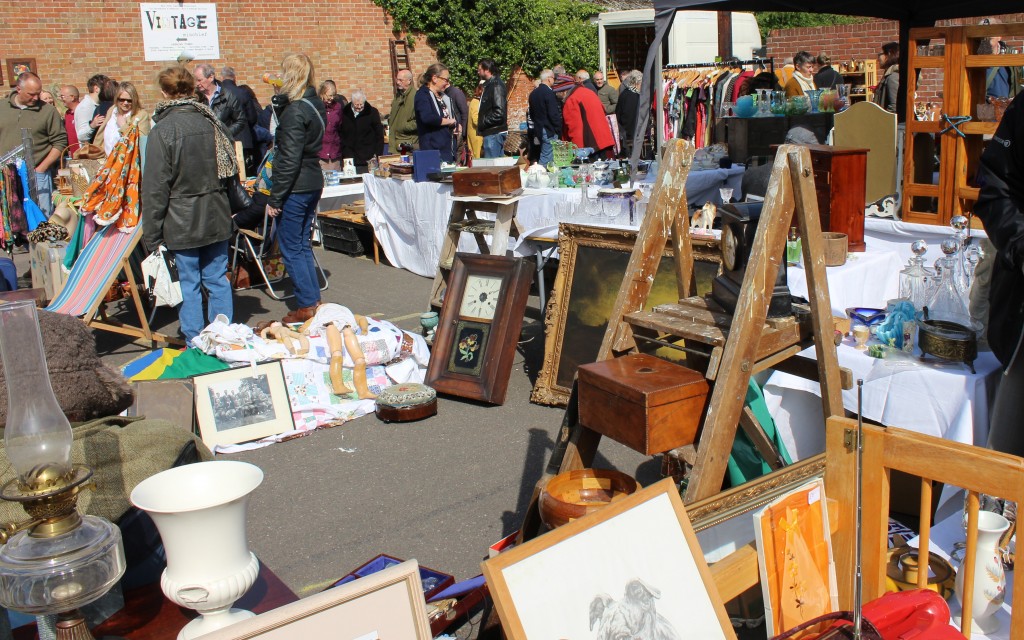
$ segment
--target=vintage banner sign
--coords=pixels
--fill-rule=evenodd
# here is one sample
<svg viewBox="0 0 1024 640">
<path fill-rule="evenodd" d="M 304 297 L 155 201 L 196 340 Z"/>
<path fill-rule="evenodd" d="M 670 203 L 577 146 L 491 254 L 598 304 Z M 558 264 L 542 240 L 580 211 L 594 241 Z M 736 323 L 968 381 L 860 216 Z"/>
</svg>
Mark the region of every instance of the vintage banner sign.
<svg viewBox="0 0 1024 640">
<path fill-rule="evenodd" d="M 220 58 L 216 3 L 190 4 L 166 3 L 140 3 L 141 21 L 146 61 L 166 61 L 175 60 L 185 51 L 194 59 L 211 60 Z"/>
</svg>

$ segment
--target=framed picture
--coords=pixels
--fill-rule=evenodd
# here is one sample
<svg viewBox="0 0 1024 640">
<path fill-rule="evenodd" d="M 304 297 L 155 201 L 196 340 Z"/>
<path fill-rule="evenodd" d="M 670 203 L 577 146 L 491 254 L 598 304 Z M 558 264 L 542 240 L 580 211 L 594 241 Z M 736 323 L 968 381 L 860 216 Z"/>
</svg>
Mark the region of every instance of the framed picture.
<svg viewBox="0 0 1024 640">
<path fill-rule="evenodd" d="M 252 367 L 246 366 L 193 377 L 196 415 L 202 441 L 212 449 L 218 445 L 230 445 L 275 435 L 294 429 L 294 423 L 282 366 L 279 360 Z"/>
<path fill-rule="evenodd" d="M 322 592 L 216 631 L 204 637 L 210 640 L 244 640 L 254 638 L 270 640 L 289 640 L 295 638 L 330 638 L 338 640 L 386 640 L 399 638 L 413 640 L 428 640 L 432 638 L 426 615 L 426 610 L 417 561 L 410 560 L 340 586 Z"/>
<path fill-rule="evenodd" d="M 566 406 L 578 366 L 595 361 L 637 237 L 637 231 L 562 224 L 559 231 L 559 264 L 545 319 L 546 331 L 544 358 L 530 400 L 543 405 Z M 712 279 L 721 273 L 721 259 L 717 241 L 692 238 L 698 296 L 709 293 Z M 675 267 L 670 245 L 668 241 L 648 301 L 647 307 L 678 301 Z"/>
<path fill-rule="evenodd" d="M 507 637 L 513 640 L 540 638 L 735 638 L 733 628 L 707 566 L 674 482 L 669 478 L 596 511 L 484 562 L 482 567 Z"/>
<path fill-rule="evenodd" d="M 436 334 L 425 383 L 442 393 L 497 404 L 504 402 L 516 346 L 519 337 L 533 275 L 533 266 L 520 258 L 458 253 L 455 258 Z"/>
<path fill-rule="evenodd" d="M 29 72 L 38 73 L 35 58 L 7 58 L 7 69 L 9 86 L 13 87 L 16 85 L 18 76 L 25 72 Z"/>
</svg>

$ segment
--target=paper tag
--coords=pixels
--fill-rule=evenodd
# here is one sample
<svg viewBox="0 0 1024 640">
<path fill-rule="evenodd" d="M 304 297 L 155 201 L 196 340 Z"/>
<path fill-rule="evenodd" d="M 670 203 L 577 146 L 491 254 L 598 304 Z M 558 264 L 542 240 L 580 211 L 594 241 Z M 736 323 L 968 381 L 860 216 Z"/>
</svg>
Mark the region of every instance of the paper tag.
<svg viewBox="0 0 1024 640">
<path fill-rule="evenodd" d="M 821 491 L 820 487 L 815 487 L 808 492 L 808 505 L 814 504 L 820 500 L 820 495 Z"/>
</svg>

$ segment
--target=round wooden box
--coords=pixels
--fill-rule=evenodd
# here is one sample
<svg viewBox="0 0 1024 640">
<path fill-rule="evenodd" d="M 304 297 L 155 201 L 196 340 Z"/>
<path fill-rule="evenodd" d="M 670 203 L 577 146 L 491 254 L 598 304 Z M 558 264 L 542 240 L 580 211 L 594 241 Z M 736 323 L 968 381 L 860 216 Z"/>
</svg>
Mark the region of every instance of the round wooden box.
<svg viewBox="0 0 1024 640">
<path fill-rule="evenodd" d="M 387 422 L 408 422 L 436 415 L 437 411 L 437 404 L 436 391 L 431 387 L 418 383 L 401 383 L 384 389 L 376 399 L 375 415 L 381 420 Z"/>
</svg>

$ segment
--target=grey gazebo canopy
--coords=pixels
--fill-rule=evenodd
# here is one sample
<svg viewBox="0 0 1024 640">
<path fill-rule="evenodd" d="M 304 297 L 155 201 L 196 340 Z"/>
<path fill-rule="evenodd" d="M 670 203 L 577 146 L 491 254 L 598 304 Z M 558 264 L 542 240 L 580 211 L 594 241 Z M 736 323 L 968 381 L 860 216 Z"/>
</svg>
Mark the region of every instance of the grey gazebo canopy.
<svg viewBox="0 0 1024 640">
<path fill-rule="evenodd" d="M 957 0 L 820 0 L 812 3 L 780 0 L 653 0 L 655 12 L 655 36 L 645 60 L 643 87 L 641 92 L 634 139 L 642 140 L 650 115 L 652 84 L 660 70 L 655 69 L 656 55 L 673 22 L 678 9 L 692 9 L 730 11 L 775 11 L 798 12 L 808 11 L 894 20 L 899 22 L 901 59 L 906 59 L 909 42 L 909 29 L 913 27 L 930 26 L 939 20 L 996 15 L 1015 12 L 1021 8 L 1021 1 L 993 0 L 982 3 L 973 3 Z M 900 65 L 900 88 L 897 113 L 901 120 L 905 103 L 906 65 Z M 634 145 L 632 161 L 635 167 L 642 145 Z"/>
</svg>

